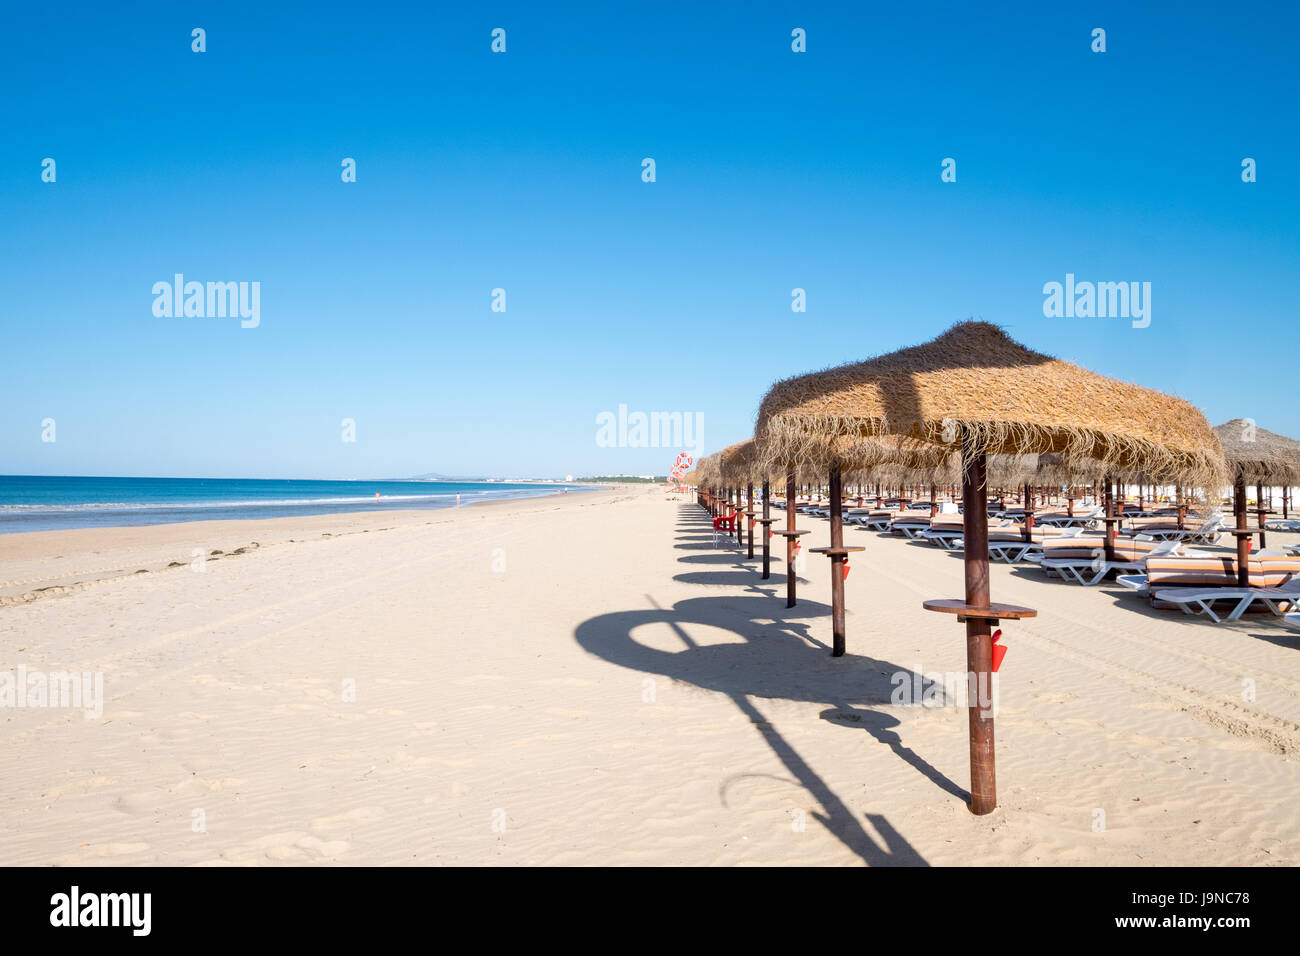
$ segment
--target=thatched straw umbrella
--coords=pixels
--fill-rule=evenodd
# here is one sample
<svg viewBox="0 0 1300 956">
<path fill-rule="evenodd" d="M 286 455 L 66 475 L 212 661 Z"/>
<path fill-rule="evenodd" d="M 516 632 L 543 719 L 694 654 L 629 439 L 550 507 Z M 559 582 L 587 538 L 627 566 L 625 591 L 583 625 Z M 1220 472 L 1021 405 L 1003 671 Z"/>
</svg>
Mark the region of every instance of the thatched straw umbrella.
<svg viewBox="0 0 1300 956">
<path fill-rule="evenodd" d="M 1243 587 L 1248 584 L 1249 535 L 1259 533 L 1261 549 L 1266 545 L 1265 533 L 1266 513 L 1263 497 L 1264 484 L 1280 484 L 1287 487 L 1300 483 L 1300 442 L 1258 427 L 1252 420 L 1238 418 L 1213 428 L 1222 445 L 1232 479 L 1234 512 L 1236 527 L 1232 532 L 1237 538 L 1238 581 Z M 1247 485 L 1256 484 L 1258 529 L 1247 528 Z"/>
<path fill-rule="evenodd" d="M 770 558 L 770 549 L 767 534 L 767 526 L 770 522 L 768 498 L 769 487 L 766 475 L 759 469 L 754 440 L 752 438 L 732 445 L 720 452 L 722 479 L 740 489 L 743 484 L 746 494 L 746 505 L 743 513 L 748 530 L 747 549 L 747 559 L 754 558 L 754 527 L 755 521 L 754 500 L 754 483 L 756 479 L 762 482 L 764 515 L 763 544 L 765 575 Z M 738 542 L 742 528 L 738 522 Z"/>
<path fill-rule="evenodd" d="M 718 452 L 702 457 L 696 464 L 695 472 L 702 495 L 705 508 L 713 516 L 717 517 L 717 495 L 721 486 L 720 458 Z"/>
<path fill-rule="evenodd" d="M 740 511 L 744 506 L 741 500 L 741 486 L 748 480 L 748 475 L 734 458 L 742 443 L 738 443 L 727 447 L 716 453 L 716 470 L 727 506 L 737 513 L 733 528 L 738 544 L 742 543 L 744 523 L 741 519 Z"/>
<path fill-rule="evenodd" d="M 925 609 L 953 614 L 966 625 L 968 674 L 980 697 L 992 687 L 992 626 L 1000 620 L 1035 616 L 1032 609 L 990 603 L 987 536 L 987 455 L 1059 453 L 1064 459 L 1092 459 L 1114 469 L 1139 469 L 1159 479 L 1214 486 L 1225 473 L 1221 450 L 1203 415 L 1183 400 L 1107 378 L 1023 347 L 988 322 L 961 323 L 931 342 L 876 358 L 778 382 L 761 403 L 756 434 L 764 451 L 773 461 L 830 463 L 836 437 L 891 435 L 961 451 L 963 481 L 965 600 L 925 601 Z M 973 699 L 970 709 L 971 810 L 980 815 L 996 807 L 992 712 Z"/>
</svg>

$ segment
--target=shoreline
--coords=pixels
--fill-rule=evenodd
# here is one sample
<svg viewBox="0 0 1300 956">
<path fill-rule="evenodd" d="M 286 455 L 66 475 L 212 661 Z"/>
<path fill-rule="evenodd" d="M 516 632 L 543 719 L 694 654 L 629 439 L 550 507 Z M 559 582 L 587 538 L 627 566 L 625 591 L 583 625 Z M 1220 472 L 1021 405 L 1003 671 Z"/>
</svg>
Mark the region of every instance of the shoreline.
<svg viewBox="0 0 1300 956">
<path fill-rule="evenodd" d="M 577 495 L 556 494 L 474 501 L 459 507 L 351 511 L 259 518 L 191 520 L 144 525 L 102 526 L 7 533 L 0 535 L 0 608 L 82 588 L 89 584 L 146 572 L 165 571 L 192 564 L 199 556 L 193 552 L 200 549 L 204 560 L 215 560 L 276 546 L 344 536 L 468 520 L 468 516 L 516 508 L 519 514 L 567 506 L 570 502 L 599 503 L 618 493 L 617 489 L 593 487 Z"/>
<path fill-rule="evenodd" d="M 319 505 L 305 504 L 297 506 L 274 502 L 256 505 L 245 505 L 246 510 L 262 508 L 268 511 L 295 509 L 292 513 L 261 516 L 254 514 L 242 516 L 201 517 L 199 507 L 188 509 L 175 503 L 111 513 L 110 520 L 135 514 L 166 513 L 166 520 L 129 522 L 120 524 L 106 523 L 84 524 L 62 527 L 9 530 L 6 521 L 0 521 L 0 542 L 17 535 L 53 533 L 82 530 L 107 530 L 230 521 L 247 522 L 251 521 L 292 520 L 339 515 L 387 514 L 397 512 L 434 512 L 467 508 L 474 505 L 545 499 L 565 495 L 571 490 L 578 494 L 607 489 L 609 485 L 572 483 L 547 492 L 508 493 L 490 498 L 476 497 L 462 504 L 446 504 L 439 507 L 429 507 L 426 503 L 362 508 L 350 510 L 340 502 L 336 509 L 326 500 Z M 214 512 L 236 509 L 240 503 L 217 503 L 203 506 L 203 510 Z M 59 518 L 76 512 L 57 512 Z M 548 484 L 538 483 L 535 487 L 546 488 Z M 317 507 L 330 509 L 318 512 Z M 465 497 L 471 497 L 471 493 L 463 493 Z M 527 484 L 522 481 L 509 484 Z"/>
</svg>

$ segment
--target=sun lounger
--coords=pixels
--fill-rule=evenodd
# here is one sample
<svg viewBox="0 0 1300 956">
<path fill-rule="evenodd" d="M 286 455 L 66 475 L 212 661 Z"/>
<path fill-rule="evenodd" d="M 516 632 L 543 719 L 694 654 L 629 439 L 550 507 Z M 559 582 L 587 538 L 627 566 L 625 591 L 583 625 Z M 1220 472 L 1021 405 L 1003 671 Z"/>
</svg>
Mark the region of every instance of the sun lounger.
<svg viewBox="0 0 1300 956">
<path fill-rule="evenodd" d="M 1280 613 L 1276 604 L 1289 599 L 1276 593 L 1290 594 L 1289 601 L 1294 603 L 1300 596 L 1300 559 L 1270 551 L 1259 552 L 1249 560 L 1246 588 L 1241 587 L 1237 579 L 1237 564 L 1234 556 L 1204 554 L 1156 558 L 1147 562 L 1147 590 L 1155 608 L 1177 608 L 1189 613 L 1205 613 L 1217 622 L 1221 618 L 1211 607 L 1216 602 L 1231 602 L 1234 606 L 1227 619 L 1236 619 L 1257 600 L 1262 600 L 1273 613 Z"/>
<path fill-rule="evenodd" d="M 951 514 L 941 514 L 932 519 L 928 527 L 923 533 L 922 537 L 934 545 L 949 550 L 959 546 L 964 532 L 963 516 Z"/>
<path fill-rule="evenodd" d="M 1300 613 L 1289 613 L 1283 617 L 1282 623 L 1286 626 L 1295 630 L 1300 630 Z"/>
<path fill-rule="evenodd" d="M 859 520 L 859 523 L 871 530 L 880 531 L 889 531 L 894 512 L 880 509 L 871 512 L 865 520 Z"/>
<path fill-rule="evenodd" d="M 1073 515 L 1062 512 L 1054 512 L 1035 517 L 1036 524 L 1060 527 L 1086 527 L 1090 525 L 1096 520 L 1104 516 L 1104 509 L 1094 508 L 1089 510 L 1078 512 Z"/>
<path fill-rule="evenodd" d="M 1163 518 L 1147 520 L 1139 519 L 1121 532 L 1127 535 L 1147 535 L 1156 540 L 1172 540 L 1211 544 L 1216 544 L 1223 534 L 1222 529 L 1224 524 L 1222 516 L 1216 516 L 1197 525 L 1185 525 L 1182 529 L 1178 528 L 1176 522 Z"/>
<path fill-rule="evenodd" d="M 1116 571 L 1140 573 L 1146 570 L 1149 561 L 1177 553 L 1182 544 L 1176 541 L 1154 541 L 1144 536 L 1131 540 L 1115 540 L 1113 547 L 1113 559 L 1106 559 L 1104 538 L 1089 536 L 1052 541 L 1045 543 L 1041 559 L 1037 562 L 1049 576 L 1054 576 L 1086 586 L 1095 586 Z M 1126 581 L 1125 586 L 1134 588 L 1134 584 Z M 1127 578 L 1135 575 L 1120 575 Z"/>
<path fill-rule="evenodd" d="M 989 529 L 988 535 L 990 559 L 1007 563 L 1013 563 L 1023 560 L 1033 560 L 1042 552 L 1046 542 L 1074 539 L 1083 533 L 1081 528 L 1067 529 L 1051 527 L 1036 527 L 1031 530 L 1029 541 L 1025 541 L 1023 528 L 1008 523 Z"/>
<path fill-rule="evenodd" d="M 1094 586 L 1116 571 L 1134 571 L 1141 568 L 1141 563 L 1133 560 L 1105 560 L 1103 551 L 1099 551 L 1089 562 L 1076 559 L 1055 559 L 1045 558 L 1038 564 L 1050 575 L 1058 576 L 1067 581 L 1074 581 L 1084 586 Z"/>
<path fill-rule="evenodd" d="M 1282 617 L 1287 609 L 1293 609 L 1300 600 L 1300 577 L 1296 577 L 1279 587 L 1260 588 L 1246 587 L 1221 587 L 1202 590 L 1193 588 L 1166 589 L 1154 592 L 1153 597 L 1155 601 L 1178 607 L 1190 615 L 1204 614 L 1216 623 L 1238 620 L 1255 602 L 1261 603 L 1274 615 Z M 1235 602 L 1226 616 L 1221 616 L 1212 609 L 1215 602 Z"/>
<path fill-rule="evenodd" d="M 1142 573 L 1121 574 L 1116 576 L 1115 582 L 1123 587 L 1136 591 L 1143 596 L 1148 595 L 1148 569 L 1152 561 L 1158 561 L 1167 557 L 1194 559 L 1215 559 L 1214 554 L 1189 548 L 1177 541 L 1162 541 L 1155 543 L 1144 559 L 1140 561 Z M 1140 536 L 1136 541 L 1140 541 L 1146 536 Z"/>
<path fill-rule="evenodd" d="M 899 512 L 893 516 L 890 523 L 890 531 L 901 534 L 913 540 L 920 538 L 929 527 L 932 519 L 927 511 Z"/>
</svg>

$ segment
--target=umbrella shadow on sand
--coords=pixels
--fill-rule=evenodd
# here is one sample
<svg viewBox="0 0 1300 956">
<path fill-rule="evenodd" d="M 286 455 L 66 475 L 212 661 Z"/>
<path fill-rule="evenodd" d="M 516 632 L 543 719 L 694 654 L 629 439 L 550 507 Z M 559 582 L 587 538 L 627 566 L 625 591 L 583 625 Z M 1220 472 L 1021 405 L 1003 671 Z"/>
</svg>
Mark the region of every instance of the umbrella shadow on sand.
<svg viewBox="0 0 1300 956">
<path fill-rule="evenodd" d="M 660 607 L 647 595 L 650 608 L 604 614 L 583 622 L 574 633 L 583 649 L 618 666 L 671 679 L 727 695 L 758 730 L 769 747 L 795 779 L 821 806 L 813 814 L 836 838 L 870 865 L 925 865 L 925 859 L 880 815 L 866 815 L 883 843 L 878 843 L 844 802 L 757 708 L 752 698 L 774 698 L 827 704 L 820 717 L 838 726 L 866 731 L 938 788 L 965 802 L 968 793 L 904 744 L 897 730 L 901 721 L 881 707 L 890 705 L 895 673 L 912 674 L 910 669 L 853 653 L 833 660 L 826 644 L 811 635 L 809 620 L 829 616 L 827 605 L 804 600 L 794 609 L 784 609 L 770 594 L 748 594 L 682 600 L 669 609 Z M 635 632 L 653 625 L 667 625 L 680 647 L 665 650 L 639 642 Z M 724 630 L 742 639 L 703 645 L 689 635 L 696 625 Z M 752 775 L 742 774 L 724 780 L 719 794 L 725 806 L 727 787 Z"/>
</svg>

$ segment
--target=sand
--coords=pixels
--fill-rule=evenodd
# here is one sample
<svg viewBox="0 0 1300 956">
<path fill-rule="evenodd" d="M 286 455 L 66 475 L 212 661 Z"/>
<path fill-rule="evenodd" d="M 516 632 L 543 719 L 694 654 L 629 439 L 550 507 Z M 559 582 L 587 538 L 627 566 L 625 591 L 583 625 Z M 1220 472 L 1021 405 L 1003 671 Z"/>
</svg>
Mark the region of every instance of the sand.
<svg viewBox="0 0 1300 956">
<path fill-rule="evenodd" d="M 381 864 L 749 864 L 753 865 L 1208 864 L 1295 865 L 1299 860 L 1300 636 L 1264 619 L 1217 626 L 1149 608 L 1123 590 L 1051 583 L 1031 566 L 992 568 L 993 599 L 1038 608 L 1039 619 L 1006 625 L 997 727 L 999 810 L 977 819 L 964 806 L 968 764 L 965 710 L 891 703 L 894 673 L 964 671 L 964 634 L 951 617 L 921 611 L 922 599 L 960 596 L 961 559 L 929 546 L 851 528 L 845 537 L 868 550 L 853 556 L 847 587 L 849 656 L 829 657 L 829 562 L 809 556 L 797 608 L 786 611 L 781 560 L 767 583 L 734 546 L 717 549 L 702 510 L 653 488 L 632 488 L 434 512 L 398 512 L 0 536 L 0 667 L 102 672 L 106 702 L 97 720 L 70 709 L 1 709 L 7 762 L 0 788 L 0 863 L 168 865 Z M 810 546 L 827 543 L 827 522 L 803 517 Z M 1298 537 L 1269 534 L 1272 547 Z"/>
</svg>

